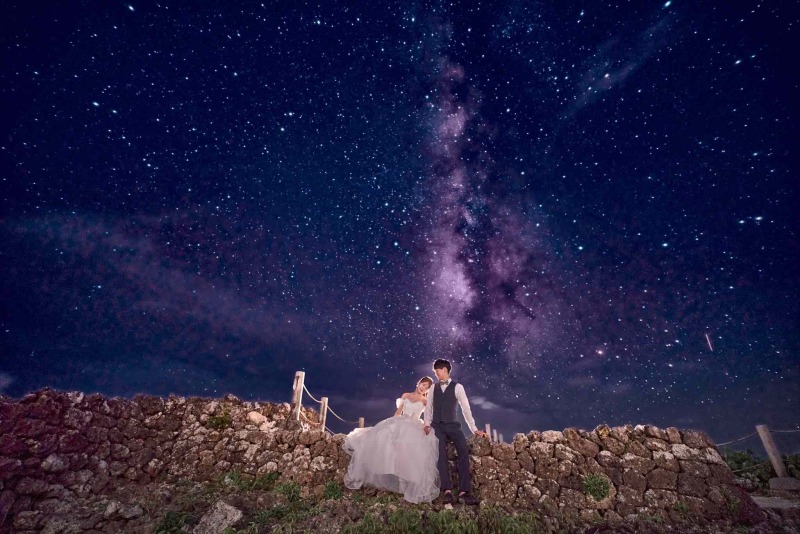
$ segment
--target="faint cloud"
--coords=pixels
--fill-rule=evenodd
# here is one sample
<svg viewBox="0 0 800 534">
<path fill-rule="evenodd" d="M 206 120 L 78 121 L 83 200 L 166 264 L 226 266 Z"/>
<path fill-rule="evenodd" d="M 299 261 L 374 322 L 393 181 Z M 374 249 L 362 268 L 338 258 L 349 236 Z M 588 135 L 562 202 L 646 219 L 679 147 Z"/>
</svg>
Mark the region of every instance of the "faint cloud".
<svg viewBox="0 0 800 534">
<path fill-rule="evenodd" d="M 474 397 L 471 401 L 471 403 L 482 408 L 486 410 L 490 410 L 499 408 L 499 405 L 492 402 L 483 397 Z"/>
<path fill-rule="evenodd" d="M 7 388 L 15 381 L 13 377 L 6 373 L 0 373 L 0 394 L 5 394 Z"/>
<path fill-rule="evenodd" d="M 603 42 L 592 56 L 587 59 L 584 73 L 577 85 L 575 101 L 563 118 L 570 119 L 581 110 L 601 98 L 603 94 L 617 87 L 665 46 L 675 38 L 670 36 L 672 16 L 668 14 L 644 30 L 630 37 L 616 36 Z"/>
<path fill-rule="evenodd" d="M 567 383 L 571 386 L 583 387 L 584 386 L 594 386 L 599 384 L 599 379 L 592 376 L 585 375 L 583 376 L 578 376 L 570 378 Z"/>
</svg>

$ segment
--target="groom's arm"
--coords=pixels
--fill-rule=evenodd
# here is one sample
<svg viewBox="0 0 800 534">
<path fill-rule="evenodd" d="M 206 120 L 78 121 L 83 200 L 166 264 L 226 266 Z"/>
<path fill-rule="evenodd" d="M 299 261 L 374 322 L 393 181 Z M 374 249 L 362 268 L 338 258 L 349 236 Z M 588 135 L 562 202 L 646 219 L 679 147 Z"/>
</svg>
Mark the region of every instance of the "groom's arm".
<svg viewBox="0 0 800 534">
<path fill-rule="evenodd" d="M 424 415 L 423 419 L 424 423 L 424 426 L 429 427 L 431 423 L 432 417 L 433 393 L 431 392 L 428 396 L 424 411 Z"/>
<path fill-rule="evenodd" d="M 473 418 L 469 402 L 463 386 L 460 383 L 456 385 L 455 394 L 457 400 L 461 408 L 462 413 L 467 424 L 473 434 L 479 431 Z"/>
</svg>

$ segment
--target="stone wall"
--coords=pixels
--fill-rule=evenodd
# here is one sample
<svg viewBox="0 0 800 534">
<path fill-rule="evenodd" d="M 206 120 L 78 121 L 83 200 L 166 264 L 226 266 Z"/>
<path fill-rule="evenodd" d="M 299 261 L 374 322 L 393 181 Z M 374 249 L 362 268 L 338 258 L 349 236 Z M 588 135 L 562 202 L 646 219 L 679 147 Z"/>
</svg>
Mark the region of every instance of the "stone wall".
<svg viewBox="0 0 800 534">
<path fill-rule="evenodd" d="M 30 514 L 55 510 L 60 503 L 109 493 L 126 484 L 144 484 L 155 481 L 212 480 L 234 470 L 253 476 L 275 471 L 281 474 L 279 480 L 298 482 L 306 495 L 322 495 L 325 482 L 342 479 L 350 458 L 340 448 L 345 436 L 305 430 L 296 422 L 288 420 L 289 404 L 243 402 L 231 396 L 220 399 L 136 396 L 133 400 L 44 390 L 17 400 L 0 397 L 0 519 L 1 531 Z M 587 521 L 602 519 L 614 522 L 635 514 L 660 515 L 667 521 L 689 513 L 715 520 L 746 509 L 753 501 L 733 484 L 733 476 L 712 441 L 702 432 L 645 426 L 599 427 L 591 431 L 573 429 L 517 434 L 511 444 L 490 444 L 486 438 L 470 438 L 475 491 L 483 501 L 518 508 L 573 515 Z M 592 473 L 608 482 L 608 496 L 598 501 L 586 493 L 583 479 Z M 303 417 L 316 422 L 317 413 L 303 410 Z"/>
</svg>

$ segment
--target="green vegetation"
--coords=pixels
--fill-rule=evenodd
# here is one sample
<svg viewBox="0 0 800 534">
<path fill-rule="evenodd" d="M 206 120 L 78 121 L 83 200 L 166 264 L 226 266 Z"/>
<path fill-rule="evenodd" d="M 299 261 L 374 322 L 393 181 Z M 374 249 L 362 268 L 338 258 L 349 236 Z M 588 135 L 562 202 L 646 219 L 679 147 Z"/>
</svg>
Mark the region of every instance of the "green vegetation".
<svg viewBox="0 0 800 534">
<path fill-rule="evenodd" d="M 774 470 L 771 465 L 765 458 L 758 456 L 755 452 L 750 449 L 739 451 L 723 448 L 722 455 L 728 465 L 736 477 L 742 478 L 751 481 L 756 487 L 767 488 L 769 479 L 775 476 Z"/>
<path fill-rule="evenodd" d="M 585 494 L 591 496 L 596 501 L 600 501 L 609 496 L 610 490 L 610 484 L 608 478 L 602 475 L 595 473 L 590 473 L 584 477 L 582 483 Z"/>
<path fill-rule="evenodd" d="M 488 506 L 481 508 L 476 519 L 464 514 L 457 513 L 451 510 L 432 511 L 424 514 L 414 508 L 399 508 L 387 515 L 385 525 L 379 518 L 370 512 L 358 523 L 344 527 L 341 532 L 349 534 L 371 534 L 376 533 L 397 534 L 534 534 L 543 531 L 543 525 L 535 514 L 513 516 L 496 507 Z"/>
<path fill-rule="evenodd" d="M 499 508 L 488 506 L 481 509 L 478 518 L 478 529 L 480 533 L 517 534 L 531 534 L 542 531 L 543 525 L 535 513 L 522 514 L 517 516 L 509 515 Z"/>
<path fill-rule="evenodd" d="M 733 516 L 737 516 L 739 513 L 740 504 L 740 500 L 730 492 L 727 488 L 723 488 L 721 493 L 725 501 L 728 512 Z"/>
<path fill-rule="evenodd" d="M 327 482 L 324 488 L 323 499 L 331 499 L 338 500 L 342 498 L 344 494 L 341 485 L 336 482 L 331 480 Z"/>
<path fill-rule="evenodd" d="M 641 514 L 637 517 L 641 520 L 646 523 L 652 524 L 656 524 L 660 525 L 664 523 L 664 517 L 660 515 Z"/>
<path fill-rule="evenodd" d="M 289 506 L 277 505 L 269 509 L 263 510 L 256 512 L 253 518 L 253 522 L 260 524 L 266 524 L 274 520 L 280 520 L 289 514 L 290 510 Z"/>
<path fill-rule="evenodd" d="M 256 534 L 263 531 L 262 527 L 272 524 L 271 533 L 292 533 L 296 531 L 297 524 L 311 517 L 320 514 L 319 506 L 312 506 L 310 502 L 300 499 L 300 488 L 295 482 L 285 482 L 274 489 L 275 493 L 286 496 L 289 504 L 276 504 L 270 508 L 261 510 L 254 513 L 249 524 L 245 529 L 239 530 L 232 529 L 225 534 Z"/>
<path fill-rule="evenodd" d="M 370 496 L 357 492 L 352 495 L 352 500 L 354 502 L 368 506 L 395 504 L 400 503 L 400 495 L 387 492 L 379 492 L 378 494 Z"/>
<path fill-rule="evenodd" d="M 168 511 L 155 527 L 154 534 L 178 534 L 182 533 L 186 518 L 186 514 L 172 511 Z"/>
<path fill-rule="evenodd" d="M 674 504 L 674 509 L 681 517 L 685 519 L 689 514 L 690 510 L 689 506 L 687 502 L 682 500 L 680 500 Z"/>
<path fill-rule="evenodd" d="M 256 477 L 251 477 L 246 475 L 242 475 L 239 471 L 234 470 L 227 473 L 222 480 L 223 485 L 230 486 L 239 491 L 244 492 L 248 492 L 262 490 L 267 491 L 272 490 L 279 476 L 278 472 L 272 472 Z"/>
<path fill-rule="evenodd" d="M 478 534 L 478 525 L 474 520 L 460 516 L 451 510 L 442 510 L 438 512 L 431 512 L 426 515 L 426 534 Z"/>
<path fill-rule="evenodd" d="M 796 478 L 800 478 L 800 454 L 793 455 L 785 455 L 783 458 L 788 472 L 790 476 Z"/>
<path fill-rule="evenodd" d="M 771 464 L 766 457 L 761 456 L 750 449 L 737 451 L 724 447 L 721 451 L 722 456 L 736 477 L 748 480 L 758 488 L 767 489 L 769 480 L 777 476 Z M 800 454 L 781 456 L 790 476 L 800 479 Z"/>
<path fill-rule="evenodd" d="M 299 485 L 295 482 L 283 482 L 276 487 L 274 491 L 278 494 L 282 495 L 286 497 L 288 501 L 295 502 L 299 501 L 301 489 Z"/>
<path fill-rule="evenodd" d="M 382 524 L 374 515 L 370 513 L 365 516 L 359 523 L 352 525 L 348 525 L 341 529 L 339 533 L 346 534 L 380 534 L 384 532 Z"/>
<path fill-rule="evenodd" d="M 387 527 L 385 531 L 391 533 L 423 534 L 422 522 L 422 518 L 420 514 L 417 510 L 404 508 L 400 508 L 392 512 L 387 519 Z"/>
<path fill-rule="evenodd" d="M 232 419 L 229 412 L 227 408 L 224 409 L 222 414 L 218 415 L 209 416 L 207 421 L 206 426 L 215 430 L 222 430 L 231 426 L 232 424 Z"/>
</svg>

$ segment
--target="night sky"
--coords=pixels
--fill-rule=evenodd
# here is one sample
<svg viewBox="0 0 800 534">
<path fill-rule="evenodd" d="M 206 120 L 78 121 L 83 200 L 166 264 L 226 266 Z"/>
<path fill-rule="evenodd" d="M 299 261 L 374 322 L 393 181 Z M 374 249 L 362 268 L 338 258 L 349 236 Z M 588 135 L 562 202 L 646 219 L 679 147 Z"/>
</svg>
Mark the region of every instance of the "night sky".
<svg viewBox="0 0 800 534">
<path fill-rule="evenodd" d="M 479 427 L 489 422 L 509 439 L 517 431 L 641 423 L 704 429 L 720 442 L 750 433 L 756 424 L 795 429 L 800 402 L 798 106 L 798 15 L 793 2 L 514 2 L 267 2 L 243 7 L 221 2 L 3 2 L 0 222 L 0 392 L 15 397 L 43 387 L 127 396 L 139 393 L 217 396 L 231 393 L 245 400 L 289 401 L 295 370 L 306 370 L 306 386 L 348 420 L 365 415 L 368 425 L 392 414 L 395 400 L 442 356 L 454 361 L 454 377 L 465 385 Z M 333 420 L 335 432 L 352 428 Z"/>
</svg>

